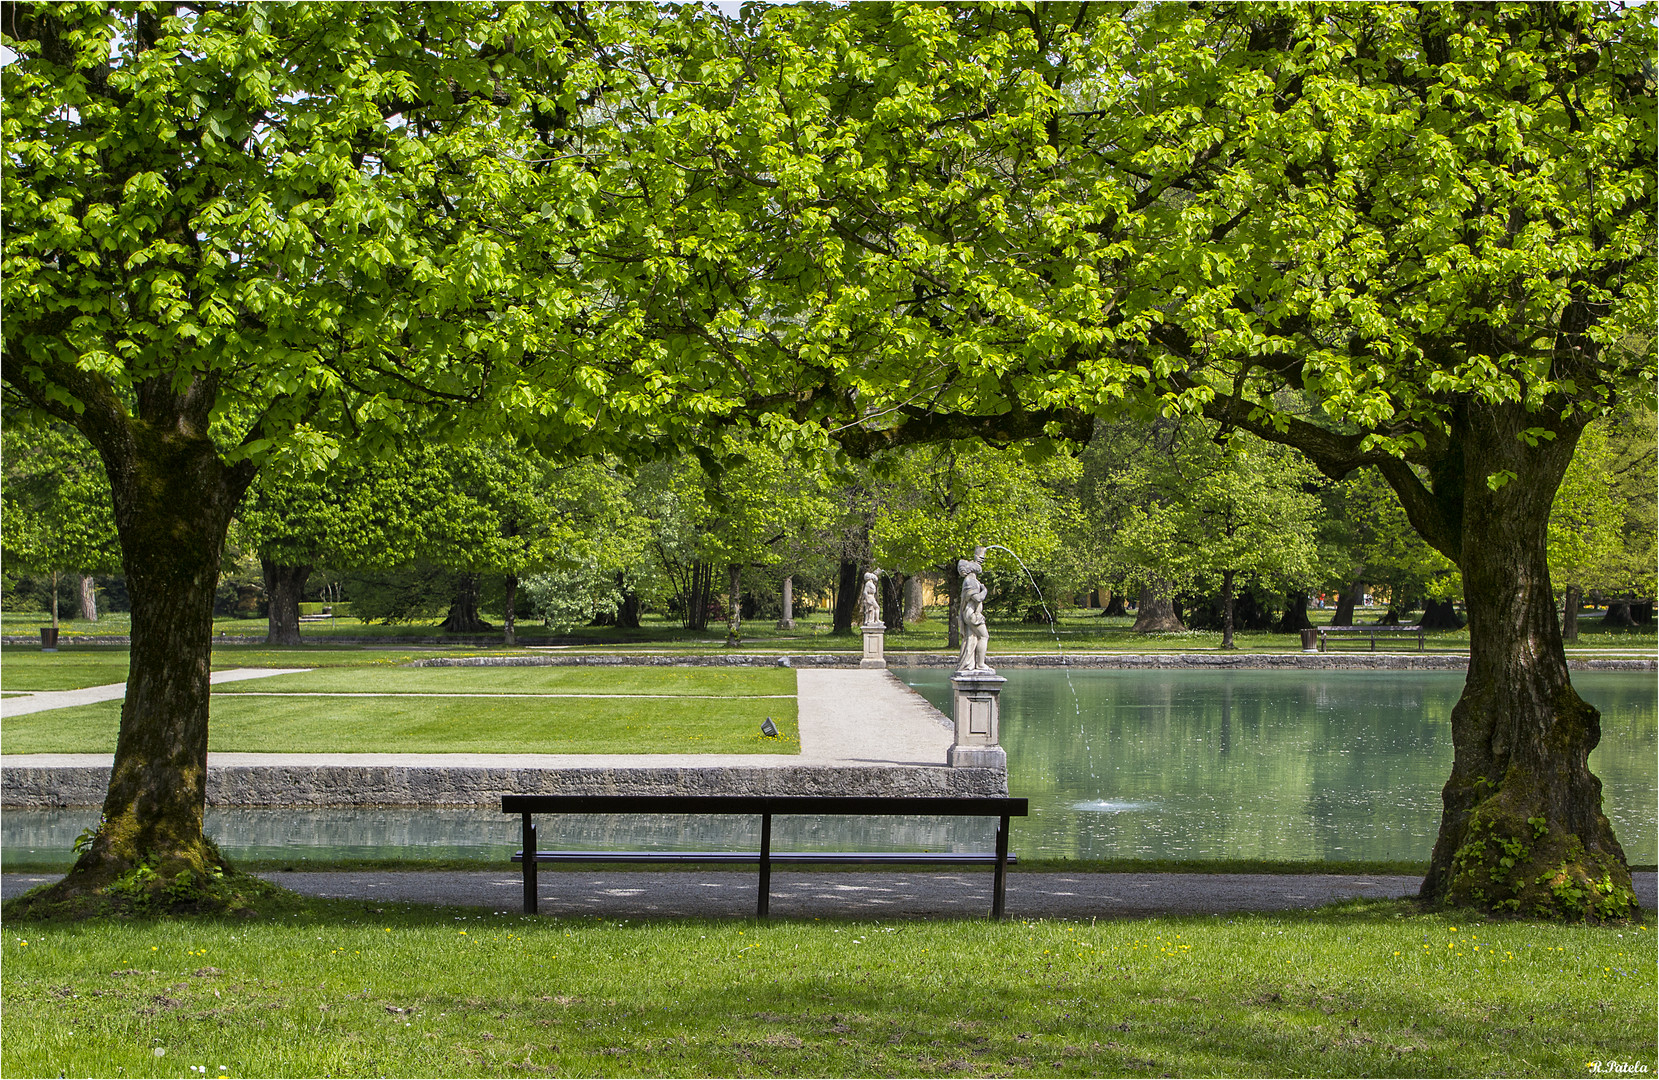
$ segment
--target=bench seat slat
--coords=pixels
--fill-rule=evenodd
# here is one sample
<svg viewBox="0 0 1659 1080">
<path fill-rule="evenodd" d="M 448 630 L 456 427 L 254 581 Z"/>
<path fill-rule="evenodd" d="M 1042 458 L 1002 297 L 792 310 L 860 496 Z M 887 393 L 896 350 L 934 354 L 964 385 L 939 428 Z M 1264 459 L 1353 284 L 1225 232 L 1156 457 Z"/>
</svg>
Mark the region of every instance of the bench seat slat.
<svg viewBox="0 0 1659 1080">
<path fill-rule="evenodd" d="M 892 865 L 906 864 L 929 865 L 995 865 L 997 858 L 994 853 L 918 852 L 774 852 L 768 856 L 773 863 L 818 863 Z M 759 863 L 759 852 L 706 851 L 696 852 L 537 851 L 535 858 L 537 862 L 650 863 Z M 511 856 L 513 863 L 524 862 L 524 856 L 521 850 Z M 1018 863 L 1017 856 L 1011 853 L 1006 860 L 1010 864 Z"/>
</svg>

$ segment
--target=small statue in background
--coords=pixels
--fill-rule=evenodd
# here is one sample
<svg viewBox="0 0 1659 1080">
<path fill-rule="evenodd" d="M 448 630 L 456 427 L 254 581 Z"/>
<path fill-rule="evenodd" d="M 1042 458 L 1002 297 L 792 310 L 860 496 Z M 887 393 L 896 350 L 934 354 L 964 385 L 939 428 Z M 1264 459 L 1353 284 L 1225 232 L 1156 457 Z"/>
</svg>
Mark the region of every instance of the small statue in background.
<svg viewBox="0 0 1659 1080">
<path fill-rule="evenodd" d="M 986 551 L 985 547 L 976 547 L 973 559 L 958 560 L 958 572 L 962 577 L 959 620 L 962 641 L 958 667 L 958 672 L 994 672 L 987 663 L 988 632 L 982 605 L 988 596 L 988 589 L 977 578 Z"/>
<path fill-rule="evenodd" d="M 883 626 L 878 590 L 878 579 L 879 571 L 873 570 L 865 573 L 861 597 L 861 625 L 866 626 Z"/>
</svg>

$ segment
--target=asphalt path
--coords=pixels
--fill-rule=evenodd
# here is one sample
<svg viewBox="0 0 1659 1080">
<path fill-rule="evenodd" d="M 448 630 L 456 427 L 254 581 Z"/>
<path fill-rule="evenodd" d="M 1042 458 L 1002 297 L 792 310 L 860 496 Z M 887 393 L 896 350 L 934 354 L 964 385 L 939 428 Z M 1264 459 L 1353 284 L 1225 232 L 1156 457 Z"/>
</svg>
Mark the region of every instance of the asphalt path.
<svg viewBox="0 0 1659 1080">
<path fill-rule="evenodd" d="M 1108 918 L 1277 911 L 1312 908 L 1351 898 L 1396 898 L 1416 895 L 1421 879 L 1407 876 L 1321 875 L 1067 873 L 1015 871 L 1008 875 L 1005 913 L 1012 918 Z M 769 910 L 775 917 L 864 919 L 980 917 L 990 912 L 991 873 L 796 872 L 773 870 Z M 752 917 L 757 899 L 756 871 L 599 872 L 543 869 L 539 875 L 538 912 L 545 916 L 637 918 Z M 522 881 L 516 869 L 497 871 L 274 872 L 262 876 L 296 892 L 311 896 L 359 900 L 374 906 L 406 903 L 484 907 L 507 913 L 522 910 Z M 55 875 L 8 873 L 0 876 L 0 897 L 9 898 L 53 879 Z M 1632 875 L 1637 894 L 1645 910 L 1655 911 L 1659 874 L 1640 872 Z"/>
</svg>

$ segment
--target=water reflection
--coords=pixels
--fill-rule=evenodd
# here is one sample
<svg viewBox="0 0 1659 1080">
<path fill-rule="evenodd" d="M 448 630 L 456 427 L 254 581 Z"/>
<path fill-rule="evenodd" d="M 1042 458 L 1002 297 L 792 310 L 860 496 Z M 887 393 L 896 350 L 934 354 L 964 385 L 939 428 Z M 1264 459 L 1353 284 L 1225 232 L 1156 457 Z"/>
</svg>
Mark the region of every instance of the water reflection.
<svg viewBox="0 0 1659 1080">
<path fill-rule="evenodd" d="M 1459 672 L 1073 670 L 1069 684 L 1061 672 L 1004 670 L 1002 737 L 1009 754 L 1011 792 L 1032 798 L 1032 818 L 1014 825 L 1014 843 L 1021 854 L 1063 857 L 1329 859 L 1427 859 L 1440 823 L 1440 791 L 1452 764 L 1448 717 L 1464 683 Z M 1603 738 L 1590 763 L 1604 784 L 1604 805 L 1632 862 L 1652 863 L 1657 853 L 1655 683 L 1651 674 L 1591 672 L 1575 675 L 1575 687 L 1603 713 Z M 912 669 L 897 673 L 941 708 L 948 708 L 948 670 Z"/>
<path fill-rule="evenodd" d="M 1427 859 L 1439 826 L 1441 788 L 1452 764 L 1448 717 L 1463 685 L 1461 674 L 1440 672 L 1072 671 L 1006 671 L 1002 735 L 1010 757 L 1010 792 L 1032 799 L 1032 817 L 1014 822 L 1013 848 L 1023 856 L 1087 858 Z M 205 826 L 232 858 L 293 860 L 337 858 L 505 858 L 518 847 L 517 819 L 485 809 L 424 810 L 390 809 L 209 809 Z M 1590 763 L 1604 784 L 1604 805 L 1632 863 L 1654 863 L 1658 847 L 1655 681 L 1649 674 L 1581 673 L 1573 679 L 1581 694 L 1602 711 L 1603 738 Z M 759 818 L 548 817 L 538 818 L 543 848 L 702 850 L 759 847 Z M 995 826 L 984 819 L 818 819 L 779 817 L 773 825 L 778 850 L 989 850 Z M 76 836 L 97 818 L 96 810 L 7 811 L 1 819 L 5 862 L 65 857 Z M 897 673 L 943 708 L 948 708 L 948 671 L 911 668 Z"/>
</svg>

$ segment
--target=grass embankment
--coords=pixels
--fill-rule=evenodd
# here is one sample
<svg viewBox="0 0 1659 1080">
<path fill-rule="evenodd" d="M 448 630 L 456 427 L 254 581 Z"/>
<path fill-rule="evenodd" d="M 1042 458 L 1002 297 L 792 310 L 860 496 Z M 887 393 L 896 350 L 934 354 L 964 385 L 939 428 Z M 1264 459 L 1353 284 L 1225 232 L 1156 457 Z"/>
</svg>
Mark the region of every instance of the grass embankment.
<svg viewBox="0 0 1659 1080">
<path fill-rule="evenodd" d="M 1652 931 L 1640 926 L 1586 928 L 1415 915 L 1404 902 L 1357 901 L 1315 913 L 1085 922 L 570 921 L 398 905 L 299 901 L 249 920 L 53 923 L 7 919 L 4 937 L 4 1075 L 204 1076 L 841 1075 L 1578 1076 L 1590 1061 L 1654 1062 L 1655 970 Z"/>
<path fill-rule="evenodd" d="M 413 669 L 381 666 L 359 651 L 370 664 L 274 677 L 216 686 L 211 709 L 210 750 L 218 752 L 351 753 L 670 753 L 791 754 L 799 752 L 794 671 L 781 669 L 567 668 Z M 114 701 L 8 717 L 2 722 L 4 753 L 113 753 L 121 703 Z M 780 730 L 776 738 L 761 735 L 761 724 L 769 716 Z M 37 656 L 24 669 L 40 667 Z"/>
</svg>

